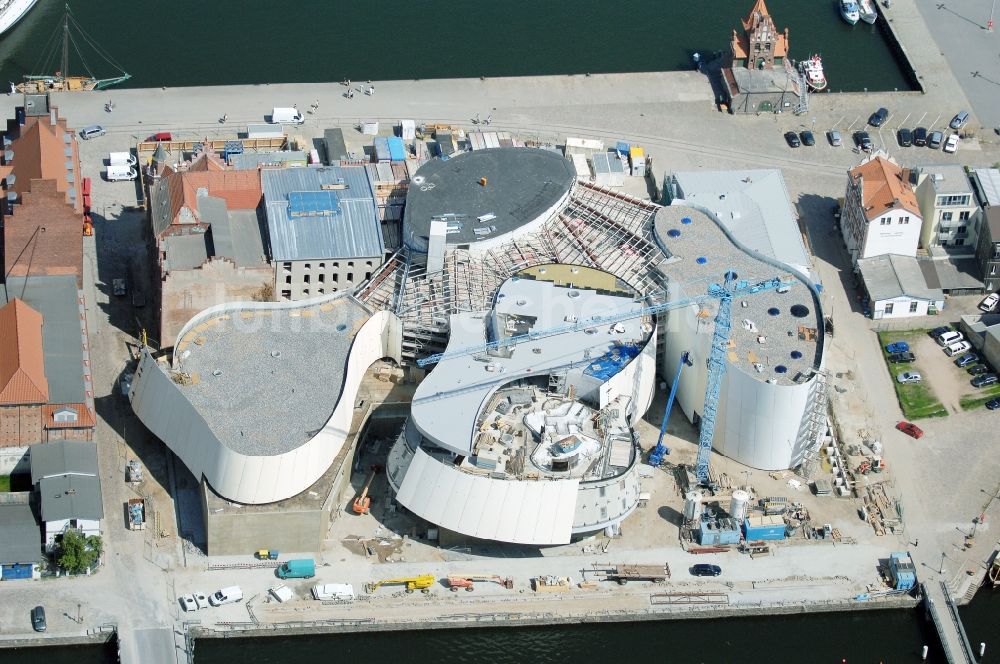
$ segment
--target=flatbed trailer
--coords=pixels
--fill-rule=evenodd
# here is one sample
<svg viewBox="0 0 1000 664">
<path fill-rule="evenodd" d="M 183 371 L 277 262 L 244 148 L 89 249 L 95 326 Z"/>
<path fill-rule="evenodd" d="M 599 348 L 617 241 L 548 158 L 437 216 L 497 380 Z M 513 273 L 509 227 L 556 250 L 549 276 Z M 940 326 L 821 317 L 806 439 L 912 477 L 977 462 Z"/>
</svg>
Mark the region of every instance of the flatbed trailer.
<svg viewBox="0 0 1000 664">
<path fill-rule="evenodd" d="M 661 565 L 655 564 L 634 564 L 620 563 L 616 564 L 606 563 L 593 563 L 594 573 L 606 580 L 617 581 L 620 585 L 624 585 L 629 581 L 650 581 L 654 583 L 663 583 L 671 577 L 670 566 L 666 563 Z"/>
</svg>

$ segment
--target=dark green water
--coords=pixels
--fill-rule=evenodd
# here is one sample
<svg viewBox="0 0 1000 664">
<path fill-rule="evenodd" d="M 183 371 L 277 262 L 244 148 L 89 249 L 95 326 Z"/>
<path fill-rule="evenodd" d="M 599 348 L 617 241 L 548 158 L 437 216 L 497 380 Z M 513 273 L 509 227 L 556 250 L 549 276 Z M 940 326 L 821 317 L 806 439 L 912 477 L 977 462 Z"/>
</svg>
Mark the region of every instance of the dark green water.
<svg viewBox="0 0 1000 664">
<path fill-rule="evenodd" d="M 751 0 L 713 0 L 703 3 L 674 0 L 510 0 L 476 3 L 465 0 L 299 0 L 287 3 L 266 3 L 259 0 L 173 0 L 169 2 L 113 0 L 69 0 L 75 15 L 88 34 L 133 76 L 129 87 L 366 80 L 619 72 L 689 69 L 693 52 L 728 51 L 730 35 L 753 4 Z M 849 26 L 840 19 L 835 0 L 769 0 L 768 5 L 779 29 L 790 28 L 790 55 L 797 60 L 819 52 L 823 57 L 831 91 L 907 89 L 908 84 L 882 33 L 871 25 Z M 61 21 L 63 0 L 42 0 L 15 29 L 0 37 L 0 81 L 15 81 L 38 64 L 44 45 Z M 89 49 L 80 48 L 96 76 L 111 75 Z M 47 73 L 59 68 L 55 60 Z"/>
</svg>

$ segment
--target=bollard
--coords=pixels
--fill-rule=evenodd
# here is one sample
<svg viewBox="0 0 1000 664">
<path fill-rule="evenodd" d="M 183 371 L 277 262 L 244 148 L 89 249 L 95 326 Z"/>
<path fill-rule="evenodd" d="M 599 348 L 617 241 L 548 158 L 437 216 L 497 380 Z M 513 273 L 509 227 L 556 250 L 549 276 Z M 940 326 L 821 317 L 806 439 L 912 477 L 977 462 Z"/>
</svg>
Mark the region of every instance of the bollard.
<svg viewBox="0 0 1000 664">
<path fill-rule="evenodd" d="M 922 654 L 921 658 L 924 662 L 927 658 L 929 649 L 927 645 L 924 645 L 922 649 Z"/>
</svg>

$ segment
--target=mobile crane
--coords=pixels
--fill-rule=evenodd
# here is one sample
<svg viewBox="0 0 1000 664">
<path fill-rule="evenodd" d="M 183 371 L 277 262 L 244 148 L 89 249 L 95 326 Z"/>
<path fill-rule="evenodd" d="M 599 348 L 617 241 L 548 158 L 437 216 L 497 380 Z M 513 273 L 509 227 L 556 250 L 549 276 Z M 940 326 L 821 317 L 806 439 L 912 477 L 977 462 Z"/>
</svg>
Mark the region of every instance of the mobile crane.
<svg viewBox="0 0 1000 664">
<path fill-rule="evenodd" d="M 447 577 L 448 584 L 451 591 L 456 592 L 461 588 L 471 592 L 474 588 L 474 582 L 493 582 L 507 589 L 513 589 L 513 579 L 510 577 L 502 577 L 497 575 L 483 574 L 454 574 Z"/>
<path fill-rule="evenodd" d="M 372 483 L 376 475 L 381 469 L 379 465 L 373 465 L 368 476 L 361 492 L 355 499 L 353 503 L 353 511 L 358 515 L 368 514 L 371 502 L 371 498 L 368 494 Z"/>
<path fill-rule="evenodd" d="M 436 576 L 429 574 L 399 578 L 385 579 L 372 583 L 366 584 L 365 588 L 366 592 L 370 594 L 375 592 L 378 588 L 384 585 L 397 585 L 401 584 L 405 585 L 405 592 L 411 593 L 415 590 L 419 590 L 426 594 L 430 592 L 430 589 L 436 581 Z"/>
</svg>

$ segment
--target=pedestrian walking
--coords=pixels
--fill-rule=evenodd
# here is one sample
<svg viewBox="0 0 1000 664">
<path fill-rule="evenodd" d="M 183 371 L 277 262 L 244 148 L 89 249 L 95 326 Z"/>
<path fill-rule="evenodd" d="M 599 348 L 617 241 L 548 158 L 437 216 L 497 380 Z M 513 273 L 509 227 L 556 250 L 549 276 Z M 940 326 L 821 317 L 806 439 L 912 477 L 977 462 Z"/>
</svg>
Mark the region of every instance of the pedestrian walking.
<svg viewBox="0 0 1000 664">
<path fill-rule="evenodd" d="M 490 125 L 492 117 L 491 114 L 486 118 L 485 123 L 486 125 Z"/>
<path fill-rule="evenodd" d="M 915 548 L 918 547 L 919 543 L 919 539 L 916 539 L 914 543 L 914 546 Z"/>
</svg>

